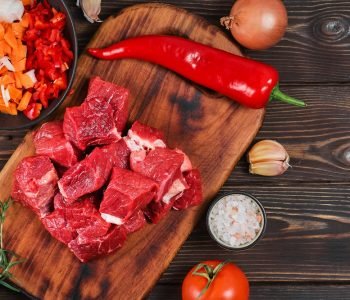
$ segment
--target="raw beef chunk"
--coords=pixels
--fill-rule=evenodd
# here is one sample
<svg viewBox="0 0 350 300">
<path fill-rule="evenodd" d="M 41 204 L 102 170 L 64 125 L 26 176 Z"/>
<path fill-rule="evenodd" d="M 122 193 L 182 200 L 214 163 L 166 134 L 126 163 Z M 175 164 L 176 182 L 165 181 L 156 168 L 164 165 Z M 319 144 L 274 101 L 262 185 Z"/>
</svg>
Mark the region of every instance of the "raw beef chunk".
<svg viewBox="0 0 350 300">
<path fill-rule="evenodd" d="M 169 203 L 172 198 L 176 196 L 178 197 L 182 195 L 185 190 L 189 188 L 186 181 L 181 173 L 180 172 L 180 177 L 174 180 L 172 184 L 166 194 L 163 195 L 162 200 L 163 202 L 168 203 Z"/>
<path fill-rule="evenodd" d="M 41 221 L 45 228 L 51 235 L 52 236 L 61 242 L 65 244 L 67 244 L 71 241 L 76 238 L 77 235 L 76 232 L 71 229 L 67 224 L 66 218 L 63 210 L 55 210 L 55 211 L 45 217 L 41 219 Z"/>
<path fill-rule="evenodd" d="M 119 225 L 123 224 L 137 211 L 145 207 L 155 196 L 157 192 L 158 186 L 153 180 L 129 170 L 118 168 L 114 168 L 112 174 L 110 182 L 104 194 L 104 196 L 100 206 L 100 211 L 102 218 L 106 220 L 107 222 Z"/>
<path fill-rule="evenodd" d="M 54 203 L 54 209 L 65 209 L 68 207 L 72 206 L 72 204 L 67 203 L 62 194 L 58 192 L 55 196 L 53 201 Z M 90 201 L 94 206 L 94 207 L 98 207 L 101 201 L 100 201 L 99 197 L 99 193 L 95 193 L 85 196 L 83 196 L 78 202 L 80 203 L 82 200 L 89 199 Z"/>
<path fill-rule="evenodd" d="M 93 196 L 89 196 L 69 206 L 64 204 L 62 196 L 59 195 L 55 197 L 56 210 L 41 220 L 43 224 L 53 237 L 66 244 L 77 257 L 83 262 L 85 262 L 93 258 L 110 253 L 120 247 L 126 239 L 126 229 L 112 225 L 104 221 L 94 205 L 95 200 Z"/>
<path fill-rule="evenodd" d="M 16 168 L 14 175 L 14 184 L 12 192 L 12 196 L 15 200 L 32 209 L 39 217 L 43 217 L 49 213 L 52 207 L 52 200 L 56 192 L 58 177 L 54 167 L 49 158 L 45 156 L 31 156 L 23 159 Z"/>
<path fill-rule="evenodd" d="M 69 141 L 67 141 L 64 135 L 62 125 L 63 127 L 63 121 L 55 121 L 43 124 L 35 133 L 34 138 L 34 143 L 36 150 L 36 154 L 41 155 L 45 155 L 61 166 L 69 168 L 78 162 L 78 152 L 72 145 Z"/>
<path fill-rule="evenodd" d="M 155 224 L 159 222 L 160 220 L 166 216 L 171 209 L 178 196 L 174 196 L 168 203 L 166 203 L 162 201 L 159 202 L 153 201 L 148 205 L 144 211 L 144 213 L 148 220 Z"/>
<path fill-rule="evenodd" d="M 109 103 L 112 107 L 114 112 L 114 118 L 116 126 L 119 132 L 121 132 L 124 130 L 128 117 L 128 103 L 129 91 L 122 87 L 117 86 L 112 83 L 104 81 L 99 77 L 95 77 L 90 80 L 89 84 L 88 93 L 86 101 L 90 101 L 90 99 L 95 98 L 101 99 L 105 102 Z"/>
<path fill-rule="evenodd" d="M 102 255 L 106 255 L 122 247 L 126 239 L 127 233 L 125 227 L 121 226 L 112 225 L 106 235 L 88 239 L 79 237 L 69 242 L 68 246 L 73 253 L 78 257 L 80 261 L 85 262 Z"/>
<path fill-rule="evenodd" d="M 201 204 L 203 200 L 201 182 L 200 174 L 198 170 L 196 169 L 192 169 L 194 170 L 189 171 L 184 174 L 184 177 L 186 181 L 189 186 L 189 188 L 184 191 L 183 195 L 174 202 L 173 208 L 177 210 L 180 210 L 185 209 L 189 207 L 194 206 Z"/>
<path fill-rule="evenodd" d="M 139 210 L 132 215 L 123 226 L 126 228 L 128 234 L 131 233 L 135 232 L 139 230 L 143 227 L 144 227 L 147 222 L 143 213 L 141 210 Z"/>
<path fill-rule="evenodd" d="M 66 138 L 81 150 L 85 150 L 88 146 L 109 144 L 118 141 L 121 137 L 116 127 L 114 120 L 114 112 L 112 107 L 109 103 L 97 98 L 93 98 L 88 101 L 86 101 L 80 106 L 67 108 L 64 117 L 63 130 Z"/>
<path fill-rule="evenodd" d="M 111 161 L 107 156 L 103 149 L 99 148 L 95 148 L 85 159 L 79 162 L 65 172 L 63 176 L 58 183 L 59 189 L 67 203 L 72 203 L 82 196 L 94 192 L 101 188 L 108 180 L 112 167 Z"/>
<path fill-rule="evenodd" d="M 164 148 L 167 146 L 163 140 L 163 136 L 162 132 L 157 129 L 143 124 L 137 121 L 135 121 L 132 126 L 128 131 L 128 136 L 124 138 L 127 144 L 131 151 L 147 150 L 151 150 L 157 147 Z"/>
<path fill-rule="evenodd" d="M 113 167 L 125 168 L 129 168 L 129 163 L 130 151 L 125 142 L 122 138 L 121 140 L 116 143 L 113 143 L 109 145 L 103 147 L 102 149 L 106 154 L 107 158 L 110 159 Z"/>
<path fill-rule="evenodd" d="M 69 206 L 64 203 L 62 195 L 58 194 L 54 198 L 55 211 L 41 220 L 47 230 L 58 240 L 66 244 L 78 236 L 88 239 L 105 235 L 108 231 L 111 225 L 102 219 L 98 211 L 93 204 L 95 200 L 93 196 L 89 196 L 85 197 L 81 200 L 76 202 Z"/>
<path fill-rule="evenodd" d="M 155 200 L 159 201 L 165 196 L 164 202 L 168 203 L 172 197 L 180 193 L 187 188 L 186 183 L 181 172 L 181 167 L 184 161 L 184 155 L 168 148 L 156 148 L 148 153 L 143 160 L 139 160 L 135 161 L 135 156 L 131 155 L 131 167 L 134 171 L 152 179 L 159 184 L 159 189 Z"/>
</svg>

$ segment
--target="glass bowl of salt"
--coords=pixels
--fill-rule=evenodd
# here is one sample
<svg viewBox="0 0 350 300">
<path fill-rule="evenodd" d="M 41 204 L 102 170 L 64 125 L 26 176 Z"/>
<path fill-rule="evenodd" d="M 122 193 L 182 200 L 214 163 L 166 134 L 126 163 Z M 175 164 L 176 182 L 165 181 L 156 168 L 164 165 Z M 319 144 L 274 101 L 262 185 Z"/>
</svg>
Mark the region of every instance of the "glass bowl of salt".
<svg viewBox="0 0 350 300">
<path fill-rule="evenodd" d="M 261 203 L 253 196 L 244 192 L 237 192 L 235 193 L 226 194 L 215 199 L 210 206 L 207 213 L 207 228 L 211 238 L 217 242 L 223 248 L 231 250 L 244 250 L 253 247 L 262 237 L 266 228 L 267 219 L 265 210 Z"/>
</svg>

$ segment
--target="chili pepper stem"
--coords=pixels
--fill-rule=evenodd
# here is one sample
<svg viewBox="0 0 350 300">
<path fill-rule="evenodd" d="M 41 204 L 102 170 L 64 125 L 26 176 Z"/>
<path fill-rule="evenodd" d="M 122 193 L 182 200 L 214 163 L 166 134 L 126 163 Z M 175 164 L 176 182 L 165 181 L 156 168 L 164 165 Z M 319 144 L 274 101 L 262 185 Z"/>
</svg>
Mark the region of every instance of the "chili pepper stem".
<svg viewBox="0 0 350 300">
<path fill-rule="evenodd" d="M 305 102 L 302 101 L 292 97 L 282 92 L 279 88 L 279 86 L 276 86 L 273 90 L 270 97 L 270 100 L 277 100 L 293 105 L 301 107 L 305 107 L 307 106 Z"/>
</svg>

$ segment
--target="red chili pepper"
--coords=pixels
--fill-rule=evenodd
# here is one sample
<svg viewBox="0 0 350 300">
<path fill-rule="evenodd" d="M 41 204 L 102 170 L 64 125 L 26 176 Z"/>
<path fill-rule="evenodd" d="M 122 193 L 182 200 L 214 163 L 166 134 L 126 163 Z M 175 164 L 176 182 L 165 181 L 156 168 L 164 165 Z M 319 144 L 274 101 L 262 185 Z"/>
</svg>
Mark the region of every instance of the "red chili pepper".
<svg viewBox="0 0 350 300">
<path fill-rule="evenodd" d="M 87 50 L 92 56 L 103 59 L 110 60 L 125 58 L 131 58 L 143 60 L 158 64 L 171 70 L 195 82 L 218 92 L 244 105 L 254 108 L 262 108 L 272 99 L 280 100 L 298 106 L 307 106 L 304 102 L 291 97 L 281 92 L 278 87 L 278 82 L 279 76 L 277 71 L 272 67 L 263 63 L 239 56 L 208 46 L 182 38 L 173 36 L 166 36 L 150 35 L 128 39 L 117 43 L 103 49 L 95 49 L 91 48 Z"/>
</svg>

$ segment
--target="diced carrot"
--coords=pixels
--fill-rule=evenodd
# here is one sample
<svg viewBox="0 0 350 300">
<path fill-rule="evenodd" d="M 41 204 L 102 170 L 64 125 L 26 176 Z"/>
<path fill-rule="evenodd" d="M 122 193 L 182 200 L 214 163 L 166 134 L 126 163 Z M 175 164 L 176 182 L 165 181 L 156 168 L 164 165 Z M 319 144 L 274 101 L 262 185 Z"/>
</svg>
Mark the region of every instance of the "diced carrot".
<svg viewBox="0 0 350 300">
<path fill-rule="evenodd" d="M 6 67 L 4 65 L 0 70 L 0 75 L 4 74 L 8 71 Z"/>
<path fill-rule="evenodd" d="M 12 115 L 17 115 L 19 111 L 24 111 L 28 106 L 32 98 L 32 93 L 24 90 L 34 88 L 34 83 L 31 78 L 31 77 L 23 73 L 26 69 L 27 46 L 23 44 L 22 39 L 26 28 L 29 27 L 31 17 L 28 13 L 24 13 L 20 22 L 6 23 L 0 22 L 0 58 L 4 56 L 8 56 L 16 72 L 11 72 L 4 66 L 0 68 L 0 85 L 3 85 L 8 91 L 11 100 L 7 103 L 3 100 L 0 93 L 0 112 Z M 38 112 L 42 109 L 42 105 L 36 102 L 35 108 Z M 24 5 L 30 5 L 33 0 L 22 0 Z"/>
<path fill-rule="evenodd" d="M 12 115 L 16 115 L 18 114 L 17 109 L 17 105 L 14 103 L 10 102 L 9 105 L 10 112 L 8 112 Z"/>
<path fill-rule="evenodd" d="M 0 55 L 1 57 L 7 55 L 9 55 L 11 52 L 11 48 L 7 43 L 5 40 L 0 40 Z"/>
<path fill-rule="evenodd" d="M 21 59 L 26 58 L 27 54 L 27 46 L 24 45 L 19 41 L 17 49 L 18 49 L 18 51 L 17 56 Z"/>
<path fill-rule="evenodd" d="M 18 61 L 22 60 L 22 59 L 26 58 L 27 51 L 27 47 L 25 45 L 21 44 L 20 40 L 18 40 L 18 45 L 16 51 L 12 51 L 11 56 L 10 54 L 10 59 L 12 63 Z"/>
<path fill-rule="evenodd" d="M 17 110 L 22 111 L 26 109 L 31 99 L 32 95 L 31 93 L 27 91 L 23 96 L 17 108 Z"/>
<path fill-rule="evenodd" d="M 29 22 L 30 16 L 28 13 L 24 13 L 20 22 L 21 25 L 26 28 L 29 26 Z"/>
<path fill-rule="evenodd" d="M 4 37 L 4 38 L 7 43 L 12 49 L 16 49 L 17 47 L 17 41 L 14 33 L 12 29 L 12 27 L 8 27 L 6 30 Z"/>
<path fill-rule="evenodd" d="M 11 98 L 14 102 L 19 103 L 20 99 L 21 101 L 22 95 L 22 91 L 21 89 L 17 89 L 14 85 L 15 84 L 12 84 L 8 85 L 8 87 L 9 93 Z"/>
<path fill-rule="evenodd" d="M 0 112 L 5 113 L 7 113 L 9 111 L 9 107 L 6 106 L 2 104 L 0 104 Z"/>
<path fill-rule="evenodd" d="M 15 84 L 16 88 L 21 89 L 22 87 L 21 79 L 20 74 L 20 72 L 14 72 L 15 82 Z"/>
<path fill-rule="evenodd" d="M 6 33 L 7 26 L 8 28 L 9 23 L 3 22 L 2 23 L 3 27 L 4 27 Z"/>
<path fill-rule="evenodd" d="M 26 68 L 26 58 L 24 58 L 18 61 L 13 61 L 12 64 L 16 72 L 20 72 L 25 70 Z"/>
<path fill-rule="evenodd" d="M 23 6 L 31 5 L 32 4 L 32 0 L 22 0 Z"/>
<path fill-rule="evenodd" d="M 0 106 L 6 106 L 4 101 L 2 97 L 1 96 L 0 94 Z"/>
<path fill-rule="evenodd" d="M 12 23 L 12 30 L 14 34 L 17 39 L 22 39 L 25 29 L 26 28 L 22 26 L 19 22 L 14 22 L 16 23 Z"/>
<path fill-rule="evenodd" d="M 24 74 L 21 74 L 20 72 L 20 79 L 23 87 L 26 89 L 32 88 L 34 85 L 34 83 L 28 75 Z"/>
<path fill-rule="evenodd" d="M 9 102 L 8 106 L 4 105 L 0 105 L 0 112 L 1 112 L 12 115 L 16 115 L 18 114 L 17 109 L 17 105 L 15 103 Z"/>
<path fill-rule="evenodd" d="M 12 72 L 8 72 L 3 76 L 1 78 L 1 84 L 6 86 L 10 84 L 15 83 L 15 80 Z"/>
<path fill-rule="evenodd" d="M 4 38 L 5 30 L 4 26 L 0 23 L 0 40 L 3 40 Z"/>
</svg>

